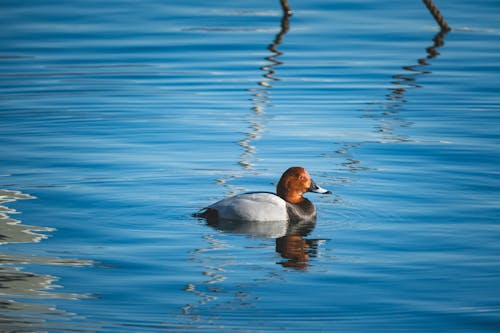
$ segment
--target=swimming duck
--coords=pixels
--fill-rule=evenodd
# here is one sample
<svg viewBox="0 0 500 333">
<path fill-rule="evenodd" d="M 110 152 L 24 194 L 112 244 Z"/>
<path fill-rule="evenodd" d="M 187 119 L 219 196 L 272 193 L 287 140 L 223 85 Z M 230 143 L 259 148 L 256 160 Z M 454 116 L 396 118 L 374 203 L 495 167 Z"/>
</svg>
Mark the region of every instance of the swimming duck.
<svg viewBox="0 0 500 333">
<path fill-rule="evenodd" d="M 224 199 L 204 208 L 194 216 L 215 220 L 252 221 L 258 222 L 275 221 L 299 221 L 315 219 L 316 215 L 316 210 L 313 204 L 307 199 L 302 196 L 306 192 L 313 192 L 323 194 L 330 194 L 331 192 L 318 186 L 311 178 L 308 172 L 303 167 L 291 167 L 285 171 L 278 182 L 276 194 L 269 192 L 253 192 L 245 193 Z"/>
</svg>

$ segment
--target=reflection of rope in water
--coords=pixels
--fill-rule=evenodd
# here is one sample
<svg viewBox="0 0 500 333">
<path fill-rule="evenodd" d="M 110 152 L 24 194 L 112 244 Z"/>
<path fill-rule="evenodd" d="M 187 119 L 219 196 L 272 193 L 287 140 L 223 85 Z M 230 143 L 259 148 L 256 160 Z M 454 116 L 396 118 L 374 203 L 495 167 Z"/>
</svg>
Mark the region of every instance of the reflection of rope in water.
<svg viewBox="0 0 500 333">
<path fill-rule="evenodd" d="M 284 64 L 277 58 L 284 54 L 277 48 L 282 42 L 284 36 L 289 30 L 289 21 L 291 14 L 291 10 L 288 4 L 287 0 L 281 0 L 283 15 L 281 19 L 280 30 L 272 42 L 267 48 L 272 54 L 264 58 L 269 64 L 263 66 L 259 69 L 265 73 L 261 75 L 264 79 L 258 82 L 258 87 L 249 89 L 252 94 L 251 100 L 253 104 L 252 109 L 253 112 L 247 117 L 248 127 L 249 130 L 244 134 L 247 136 L 238 143 L 244 150 L 239 163 L 245 168 L 249 168 L 253 167 L 253 163 L 255 152 L 255 147 L 251 145 L 252 141 L 258 140 L 265 127 L 262 115 L 269 104 L 270 91 L 273 81 L 280 81 L 275 75 L 276 73 L 275 67 Z"/>
<path fill-rule="evenodd" d="M 423 88 L 417 82 L 417 77 L 430 74 L 433 72 L 423 69 L 431 65 L 427 61 L 436 58 L 439 54 L 438 49 L 444 45 L 444 38 L 451 29 L 448 25 L 436 6 L 433 4 L 432 0 L 422 0 L 425 4 L 440 27 L 440 31 L 432 38 L 433 44 L 425 49 L 426 56 L 417 60 L 417 64 L 401 67 L 406 72 L 392 76 L 395 87 L 390 88 L 391 92 L 386 95 L 386 101 L 379 104 L 384 110 L 380 116 L 374 116 L 371 110 L 363 110 L 368 112 L 363 117 L 371 118 L 377 120 L 379 124 L 376 127 L 377 132 L 382 133 L 384 141 L 405 142 L 410 141 L 409 137 L 394 134 L 395 127 L 410 127 L 411 123 L 403 118 L 397 116 L 408 101 L 405 96 L 409 89 L 418 88 Z M 355 171 L 365 169 L 359 166 L 360 161 L 350 158 L 344 165 L 351 171 Z M 337 152 L 344 154 L 364 143 L 346 143 Z"/>
<path fill-rule="evenodd" d="M 248 131 L 244 133 L 245 137 L 237 143 L 244 150 L 240 157 L 239 164 L 246 170 L 251 169 L 254 165 L 256 149 L 251 143 L 260 139 L 262 133 L 265 129 L 265 120 L 263 116 L 265 110 L 269 105 L 270 92 L 269 91 L 272 87 L 271 82 L 280 80 L 275 76 L 276 72 L 275 67 L 284 64 L 276 58 L 284 54 L 278 48 L 289 29 L 289 20 L 292 12 L 287 0 L 280 0 L 283 13 L 280 24 L 280 30 L 276 35 L 272 42 L 267 48 L 272 54 L 264 58 L 269 64 L 260 67 L 260 70 L 264 72 L 262 80 L 258 82 L 258 87 L 248 89 L 252 94 L 251 100 L 253 105 L 251 109 L 252 111 L 245 119 L 248 124 Z M 229 190 L 228 195 L 234 195 L 238 189 L 228 182 L 238 177 L 233 174 L 228 176 L 220 177 L 216 180 L 218 184 L 223 186 Z"/>
<path fill-rule="evenodd" d="M 395 79 L 392 83 L 396 86 L 390 89 L 391 91 L 386 97 L 387 102 L 383 106 L 387 111 L 382 113 L 382 117 L 379 119 L 381 123 L 378 127 L 378 131 L 386 135 L 386 140 L 399 141 L 408 141 L 408 138 L 394 135 L 394 129 L 391 123 L 395 121 L 398 127 L 407 127 L 412 124 L 402 118 L 389 118 L 399 113 L 408 101 L 405 97 L 405 95 L 409 89 L 418 88 L 422 88 L 422 86 L 416 83 L 418 76 L 431 74 L 433 72 L 423 69 L 431 65 L 427 61 L 440 55 L 437 49 L 444 45 L 444 40 L 447 30 L 442 30 L 433 37 L 433 45 L 426 49 L 427 56 L 417 59 L 417 64 L 401 67 L 407 72 L 395 75 L 391 78 Z"/>
<path fill-rule="evenodd" d="M 418 76 L 430 74 L 433 72 L 424 70 L 423 68 L 429 65 L 428 60 L 435 58 L 439 55 L 437 49 L 444 45 L 444 38 L 446 33 L 450 31 L 450 28 L 437 7 L 431 0 L 423 0 L 428 9 L 440 27 L 440 32 L 434 36 L 432 46 L 426 48 L 426 56 L 417 60 L 417 64 L 402 67 L 406 72 L 402 74 L 398 74 L 391 77 L 396 80 L 392 82 L 396 87 L 390 88 L 391 92 L 386 97 L 387 103 L 383 106 L 390 111 L 382 113 L 384 116 L 388 116 L 399 113 L 398 110 L 403 109 L 404 104 L 408 102 L 405 95 L 409 88 L 419 88 L 423 87 L 416 83 Z M 390 126 L 379 126 L 379 131 L 383 133 L 393 133 L 393 130 Z M 410 126 L 410 123 L 398 118 L 399 126 L 400 127 Z M 400 138 L 392 138 L 398 141 L 407 141 L 406 138 L 398 137 Z"/>
<path fill-rule="evenodd" d="M 263 79 L 258 82 L 258 87 L 248 89 L 252 94 L 251 100 L 253 105 L 251 114 L 246 117 L 248 128 L 244 138 L 237 143 L 243 148 L 239 163 L 245 170 L 253 167 L 255 148 L 251 142 L 259 139 L 265 128 L 264 120 L 262 116 L 269 104 L 271 82 L 280 80 L 275 77 L 275 68 L 283 63 L 276 59 L 283 54 L 278 48 L 289 29 L 289 19 L 292 13 L 287 0 L 280 0 L 283 12 L 279 31 L 272 42 L 267 48 L 272 54 L 264 58 L 269 63 L 260 68 Z M 225 248 L 225 244 L 217 240 L 211 235 L 205 235 L 204 239 L 209 245 L 205 248 L 194 250 L 192 260 L 197 260 L 203 264 L 203 273 L 208 279 L 201 282 L 187 284 L 184 290 L 197 296 L 197 303 L 189 303 L 182 307 L 183 314 L 192 317 L 194 323 L 199 324 L 200 317 L 198 307 L 217 300 L 224 295 L 233 293 L 234 297 L 228 301 L 227 306 L 234 302 L 239 306 L 251 303 L 252 296 L 239 285 L 237 291 L 224 290 L 219 284 L 225 280 L 224 267 L 233 259 L 206 255 L 208 253 Z M 232 192 L 236 189 L 227 182 L 238 176 L 232 175 L 218 178 L 217 183 Z M 225 303 L 213 305 L 220 307 Z"/>
</svg>

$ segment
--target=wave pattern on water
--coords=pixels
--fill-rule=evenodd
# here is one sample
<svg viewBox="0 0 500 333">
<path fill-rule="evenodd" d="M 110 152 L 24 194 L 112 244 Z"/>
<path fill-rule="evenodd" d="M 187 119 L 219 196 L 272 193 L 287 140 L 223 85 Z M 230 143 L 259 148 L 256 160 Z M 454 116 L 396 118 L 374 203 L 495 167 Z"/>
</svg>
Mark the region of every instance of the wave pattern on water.
<svg viewBox="0 0 500 333">
<path fill-rule="evenodd" d="M 48 305 L 19 301 L 23 299 L 37 300 L 60 299 L 74 300 L 92 297 L 90 295 L 58 292 L 53 291 L 57 277 L 44 274 L 23 271 L 23 266 L 36 264 L 47 265 L 60 265 L 72 267 L 86 266 L 93 265 L 91 261 L 38 256 L 31 254 L 26 255 L 20 254 L 0 253 L 0 262 L 1 292 L 0 311 L 2 315 L 0 326 L 4 332 L 30 332 L 34 329 L 39 330 L 55 329 L 57 330 L 70 329 L 72 325 L 58 323 L 62 317 L 67 317 L 73 315 L 63 310 L 59 310 Z M 8 215 L 20 213 L 3 205 L 14 202 L 18 200 L 35 199 L 33 196 L 17 191 L 6 190 L 0 189 L 0 234 L 3 245 L 14 243 L 38 243 L 48 236 L 39 232 L 53 232 L 55 229 L 24 225 L 18 220 L 12 219 Z M 77 329 L 78 332 L 85 332 L 96 331 L 83 329 Z"/>
<path fill-rule="evenodd" d="M 494 1 L 438 3 L 452 30 L 440 33 L 422 1 L 291 1 L 293 16 L 279 7 L 279 1 L 227 2 L 187 0 L 180 4 L 150 1 L 1 2 L 0 7 L 0 155 L 0 204 L 0 277 L 4 277 L 1 330 L 132 332 L 341 331 L 495 332 L 499 322 L 498 285 L 500 156 L 498 84 L 500 80 L 498 6 Z M 310 196 L 319 211 L 316 225 L 274 226 L 258 229 L 236 224 L 208 224 L 191 217 L 193 212 L 220 198 L 248 190 L 274 191 L 279 175 L 290 165 L 305 165 L 316 181 L 335 192 L 329 197 Z"/>
</svg>

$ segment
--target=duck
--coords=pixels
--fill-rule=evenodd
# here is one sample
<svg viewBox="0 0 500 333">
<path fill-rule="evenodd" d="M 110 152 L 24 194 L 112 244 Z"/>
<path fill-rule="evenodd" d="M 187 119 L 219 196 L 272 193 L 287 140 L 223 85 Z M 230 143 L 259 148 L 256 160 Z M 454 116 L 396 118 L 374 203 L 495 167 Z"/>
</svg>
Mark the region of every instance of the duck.
<svg viewBox="0 0 500 333">
<path fill-rule="evenodd" d="M 210 221 L 232 221 L 239 222 L 243 221 L 254 222 L 299 221 L 316 220 L 316 209 L 312 202 L 302 196 L 307 192 L 313 192 L 321 194 L 331 194 L 332 192 L 317 185 L 311 178 L 311 177 L 304 167 L 289 167 L 282 175 L 276 187 L 276 193 L 268 192 L 249 192 L 240 194 L 227 198 L 221 200 L 201 209 L 195 216 L 201 218 L 205 218 Z"/>
</svg>

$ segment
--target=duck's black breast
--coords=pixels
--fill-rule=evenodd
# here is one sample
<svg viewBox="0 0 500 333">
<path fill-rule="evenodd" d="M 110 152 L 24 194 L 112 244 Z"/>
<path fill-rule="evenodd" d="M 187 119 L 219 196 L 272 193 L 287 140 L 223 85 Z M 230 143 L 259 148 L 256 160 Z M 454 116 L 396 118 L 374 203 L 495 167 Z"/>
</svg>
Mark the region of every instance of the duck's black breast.
<svg viewBox="0 0 500 333">
<path fill-rule="evenodd" d="M 304 198 L 300 203 L 296 204 L 292 204 L 287 202 L 287 210 L 290 221 L 299 221 L 315 219 L 316 217 L 316 211 L 315 207 L 309 200 Z"/>
</svg>

